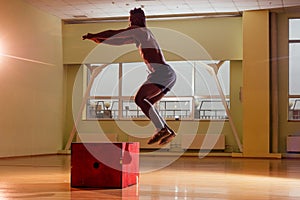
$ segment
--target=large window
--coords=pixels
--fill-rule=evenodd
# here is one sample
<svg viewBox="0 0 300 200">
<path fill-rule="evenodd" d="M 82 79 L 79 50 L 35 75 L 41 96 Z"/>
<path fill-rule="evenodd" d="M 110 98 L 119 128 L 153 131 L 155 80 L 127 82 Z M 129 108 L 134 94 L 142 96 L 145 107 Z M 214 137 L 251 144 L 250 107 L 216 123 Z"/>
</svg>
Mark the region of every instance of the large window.
<svg viewBox="0 0 300 200">
<path fill-rule="evenodd" d="M 108 68 L 107 66 L 98 76 L 96 76 L 90 92 L 90 96 L 118 96 L 118 90 L 119 76 L 118 78 L 119 70 L 119 64 L 110 64 Z M 88 71 L 87 69 L 88 75 L 88 80 L 90 80 L 92 70 L 95 70 L 93 69 L 97 67 L 100 65 L 91 65 L 89 69 Z"/>
<path fill-rule="evenodd" d="M 289 19 L 289 120 L 300 120 L 300 81 L 299 77 L 300 73 L 300 19 Z"/>
<path fill-rule="evenodd" d="M 167 62 L 175 69 L 177 76 L 177 82 L 170 92 L 159 102 L 155 105 L 165 119 L 199 119 L 203 120 L 226 119 L 227 117 L 224 107 L 220 98 L 218 87 L 208 64 L 216 63 L 219 61 L 178 61 L 174 62 Z M 118 119 L 122 119 L 135 118 L 144 119 L 145 115 L 134 102 L 134 95 L 143 82 L 145 81 L 148 74 L 147 69 L 144 63 L 122 63 L 118 64 L 112 64 L 108 66 L 95 78 L 90 91 L 90 96 L 87 103 L 86 112 L 87 119 L 111 118 Z M 219 82 L 226 97 L 226 102 L 229 106 L 229 72 L 230 70 L 229 61 L 225 61 L 216 72 Z M 91 81 L 92 71 L 102 65 L 98 64 L 94 64 L 86 67 L 87 75 L 87 82 Z"/>
</svg>

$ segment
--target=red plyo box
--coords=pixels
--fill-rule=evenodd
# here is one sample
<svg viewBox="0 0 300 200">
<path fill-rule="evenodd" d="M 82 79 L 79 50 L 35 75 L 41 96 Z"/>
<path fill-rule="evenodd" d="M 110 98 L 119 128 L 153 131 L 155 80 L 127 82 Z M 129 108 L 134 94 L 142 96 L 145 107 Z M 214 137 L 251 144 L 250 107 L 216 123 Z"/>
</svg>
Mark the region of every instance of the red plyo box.
<svg viewBox="0 0 300 200">
<path fill-rule="evenodd" d="M 132 185 L 137 184 L 139 176 L 139 142 L 133 142 L 129 143 L 123 142 L 118 143 L 72 143 L 71 148 L 71 187 L 101 188 L 124 188 Z"/>
</svg>

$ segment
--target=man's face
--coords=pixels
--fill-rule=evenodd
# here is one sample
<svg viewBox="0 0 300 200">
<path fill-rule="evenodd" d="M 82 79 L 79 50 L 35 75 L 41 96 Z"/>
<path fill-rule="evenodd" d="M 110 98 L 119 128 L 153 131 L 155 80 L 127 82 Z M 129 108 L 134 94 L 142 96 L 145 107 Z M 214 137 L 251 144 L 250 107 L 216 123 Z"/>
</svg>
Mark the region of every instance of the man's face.
<svg viewBox="0 0 300 200">
<path fill-rule="evenodd" d="M 128 18 L 129 26 L 130 26 L 133 24 L 131 23 L 132 21 L 131 17 L 132 19 L 131 14 Z"/>
<path fill-rule="evenodd" d="M 134 23 L 136 19 L 135 18 L 133 15 L 130 15 L 128 21 L 129 19 L 129 24 L 130 26 L 135 24 L 137 23 Z"/>
</svg>

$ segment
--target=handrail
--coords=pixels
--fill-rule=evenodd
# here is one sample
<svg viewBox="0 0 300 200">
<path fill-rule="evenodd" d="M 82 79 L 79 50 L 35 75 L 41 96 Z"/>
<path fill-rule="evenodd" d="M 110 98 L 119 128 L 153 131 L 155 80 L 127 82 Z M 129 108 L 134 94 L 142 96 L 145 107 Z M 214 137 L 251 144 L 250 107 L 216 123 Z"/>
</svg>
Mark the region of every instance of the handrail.
<svg viewBox="0 0 300 200">
<path fill-rule="evenodd" d="M 205 108 L 205 104 L 216 103 L 222 103 L 220 99 L 197 99 L 200 103 L 197 109 L 192 109 L 193 101 L 196 101 L 191 96 L 189 101 L 184 97 L 181 101 L 180 96 L 178 100 L 169 100 L 171 101 L 166 100 L 160 101 L 160 106 L 159 110 L 163 116 L 168 118 L 201 119 L 212 119 L 210 120 L 219 119 L 228 119 L 225 110 L 222 105 L 216 106 L 219 108 L 212 108 L 215 106 L 210 106 L 209 108 Z M 121 103 L 126 99 L 125 101 L 129 101 L 129 103 L 134 103 L 133 99 L 124 97 L 122 101 L 115 99 L 111 99 L 105 98 L 101 99 L 99 98 L 95 98 L 95 109 L 89 103 L 87 106 L 91 106 L 86 110 L 90 113 L 86 115 L 90 119 L 107 118 L 108 115 L 98 114 L 105 111 L 104 105 L 105 101 L 110 101 L 112 106 L 108 109 L 111 114 L 111 118 L 117 119 L 136 118 L 146 118 L 146 116 L 142 113 L 141 109 L 136 106 L 135 108 L 130 108 L 127 106 L 121 106 L 122 110 L 119 110 L 119 106 L 116 107 L 115 104 Z M 167 108 L 169 103 L 188 103 L 190 108 Z M 230 100 L 227 99 L 226 102 L 229 105 Z M 97 106 L 102 103 L 101 107 Z"/>
</svg>

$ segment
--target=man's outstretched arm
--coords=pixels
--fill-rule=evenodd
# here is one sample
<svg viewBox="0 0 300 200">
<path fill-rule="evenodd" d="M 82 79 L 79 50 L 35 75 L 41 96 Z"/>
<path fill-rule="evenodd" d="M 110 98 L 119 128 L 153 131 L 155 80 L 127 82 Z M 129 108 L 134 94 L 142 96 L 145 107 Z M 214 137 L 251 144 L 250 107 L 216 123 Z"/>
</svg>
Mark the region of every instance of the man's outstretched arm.
<svg viewBox="0 0 300 200">
<path fill-rule="evenodd" d="M 83 40 L 88 39 L 89 39 L 97 43 L 104 43 L 112 45 L 119 45 L 135 43 L 131 33 L 129 29 L 121 29 L 119 30 L 109 30 L 101 32 L 95 34 L 89 33 L 83 36 L 82 37 Z"/>
</svg>

